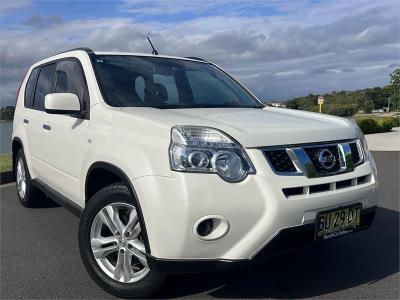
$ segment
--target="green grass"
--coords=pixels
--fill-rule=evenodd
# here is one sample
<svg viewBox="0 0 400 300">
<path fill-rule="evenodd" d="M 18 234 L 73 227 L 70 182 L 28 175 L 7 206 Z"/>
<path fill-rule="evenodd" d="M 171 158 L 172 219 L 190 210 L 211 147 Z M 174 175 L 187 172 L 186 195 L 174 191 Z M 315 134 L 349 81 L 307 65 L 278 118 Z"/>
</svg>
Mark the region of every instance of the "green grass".
<svg viewBox="0 0 400 300">
<path fill-rule="evenodd" d="M 11 154 L 3 154 L 1 155 L 0 156 L 0 172 L 3 172 L 12 171 L 12 158 Z"/>
</svg>

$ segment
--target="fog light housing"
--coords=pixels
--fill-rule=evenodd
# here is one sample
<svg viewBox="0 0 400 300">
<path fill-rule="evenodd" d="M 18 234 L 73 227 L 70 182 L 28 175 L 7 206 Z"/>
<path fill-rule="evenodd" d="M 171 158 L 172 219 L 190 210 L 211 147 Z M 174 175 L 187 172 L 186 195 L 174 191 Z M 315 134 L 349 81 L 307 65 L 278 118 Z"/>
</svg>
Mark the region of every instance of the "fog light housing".
<svg viewBox="0 0 400 300">
<path fill-rule="evenodd" d="M 199 236 L 204 237 L 208 235 L 212 232 L 214 225 L 214 223 L 212 219 L 206 219 L 198 224 L 197 228 L 197 232 Z"/>
<path fill-rule="evenodd" d="M 230 226 L 229 221 L 225 217 L 217 215 L 211 215 L 200 218 L 194 225 L 193 228 L 193 234 L 201 240 L 207 241 L 211 241 L 219 239 L 225 236 L 229 232 Z"/>
</svg>

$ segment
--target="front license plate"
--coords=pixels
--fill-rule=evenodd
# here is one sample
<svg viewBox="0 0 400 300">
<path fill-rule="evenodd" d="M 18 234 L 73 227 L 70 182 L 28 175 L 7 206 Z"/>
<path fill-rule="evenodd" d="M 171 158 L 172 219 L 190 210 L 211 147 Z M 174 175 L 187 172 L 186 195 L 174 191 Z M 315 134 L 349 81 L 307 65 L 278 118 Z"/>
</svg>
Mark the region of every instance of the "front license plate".
<svg viewBox="0 0 400 300">
<path fill-rule="evenodd" d="M 340 208 L 332 210 L 320 212 L 317 216 L 316 229 L 316 235 L 315 233 L 316 240 L 324 240 L 332 238 L 346 234 L 351 232 L 355 230 L 360 224 L 360 217 L 362 208 L 361 203 L 353 206 L 344 208 Z"/>
</svg>

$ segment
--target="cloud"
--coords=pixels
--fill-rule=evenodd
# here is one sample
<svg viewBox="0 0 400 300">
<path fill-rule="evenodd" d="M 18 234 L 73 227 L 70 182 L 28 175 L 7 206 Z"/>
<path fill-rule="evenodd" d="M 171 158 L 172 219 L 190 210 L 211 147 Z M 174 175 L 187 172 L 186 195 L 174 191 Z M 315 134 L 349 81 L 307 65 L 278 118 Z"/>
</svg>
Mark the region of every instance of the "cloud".
<svg viewBox="0 0 400 300">
<path fill-rule="evenodd" d="M 2 0 L 0 6 L 0 14 L 3 14 L 19 9 L 29 6 L 31 3 L 31 1 L 29 0 Z"/>
<path fill-rule="evenodd" d="M 343 72 L 353 72 L 357 71 L 353 68 L 344 68 L 339 71 Z"/>
<path fill-rule="evenodd" d="M 59 16 L 50 16 L 46 17 L 39 15 L 33 15 L 21 23 L 24 25 L 33 27 L 38 28 L 43 28 L 61 24 L 63 21 L 61 17 Z"/>
<path fill-rule="evenodd" d="M 187 14 L 200 16 L 198 15 L 210 14 L 215 15 L 238 14 L 244 14 L 259 15 L 259 9 L 276 9 L 280 7 L 279 0 L 262 1 L 258 0 L 249 1 L 245 0 L 211 0 L 193 1 L 171 0 L 155 0 L 151 1 L 141 0 L 123 0 L 121 5 L 118 6 L 119 10 L 122 12 L 138 15 L 155 16 L 163 16 L 167 15 L 172 16 Z M 295 5 L 296 1 L 294 0 L 286 0 L 286 6 L 289 2 Z M 300 2 L 306 2 L 301 0 L 300 0 Z"/>
<path fill-rule="evenodd" d="M 357 1 L 325 1 L 315 4 L 305 1 L 288 2 L 284 1 L 265 1 L 267 5 L 274 8 L 278 12 L 267 16 L 259 13 L 250 16 L 247 12 L 262 2 L 251 2 L 251 9 L 242 1 L 235 2 L 237 6 L 213 15 L 205 15 L 202 11 L 210 9 L 206 4 L 214 7 L 212 3 L 187 5 L 180 5 L 175 1 L 158 1 L 154 2 L 155 10 L 142 1 L 127 1 L 123 4 L 130 15 L 141 9 L 141 13 L 150 16 L 157 14 L 175 14 L 198 11 L 198 15 L 189 20 L 163 21 L 159 18 L 139 21 L 133 17 L 64 20 L 60 17 L 35 15 L 21 23 L 2 29 L 0 64 L 2 68 L 0 76 L 1 103 L 12 103 L 20 80 L 30 64 L 55 53 L 79 46 L 87 46 L 97 50 L 129 51 L 151 53 L 150 48 L 145 38 L 149 32 L 159 53 L 178 56 L 197 56 L 211 60 L 225 68 L 251 88 L 262 99 L 284 99 L 311 93 L 357 89 L 388 83 L 388 74 L 398 65 L 400 45 L 398 5 L 392 1 L 363 1 L 363 6 Z M 246 12 L 238 16 L 238 6 Z M 226 2 L 217 1 L 221 7 Z"/>
</svg>

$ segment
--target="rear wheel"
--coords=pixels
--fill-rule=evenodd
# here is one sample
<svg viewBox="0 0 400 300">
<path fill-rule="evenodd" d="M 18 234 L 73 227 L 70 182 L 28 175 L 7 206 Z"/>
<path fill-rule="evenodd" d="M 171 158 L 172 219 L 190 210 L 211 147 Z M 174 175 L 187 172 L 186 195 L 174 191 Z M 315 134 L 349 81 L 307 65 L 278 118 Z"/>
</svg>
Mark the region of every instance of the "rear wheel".
<svg viewBox="0 0 400 300">
<path fill-rule="evenodd" d="M 145 238 L 140 223 L 140 216 L 137 211 L 135 201 L 124 184 L 113 184 L 101 190 L 91 198 L 81 217 L 79 232 L 79 243 L 82 260 L 89 274 L 99 286 L 111 294 L 121 297 L 146 297 L 156 292 L 164 281 L 165 275 L 152 271 L 147 264 L 146 255 Z"/>
<path fill-rule="evenodd" d="M 17 153 L 14 166 L 15 170 L 14 169 L 15 174 L 17 193 L 20 202 L 23 206 L 28 207 L 35 207 L 42 202 L 45 196 L 42 192 L 32 185 L 31 177 L 27 166 L 25 156 L 22 148 Z"/>
</svg>

